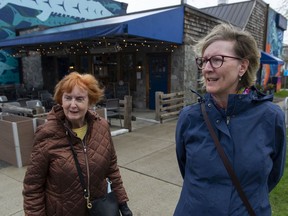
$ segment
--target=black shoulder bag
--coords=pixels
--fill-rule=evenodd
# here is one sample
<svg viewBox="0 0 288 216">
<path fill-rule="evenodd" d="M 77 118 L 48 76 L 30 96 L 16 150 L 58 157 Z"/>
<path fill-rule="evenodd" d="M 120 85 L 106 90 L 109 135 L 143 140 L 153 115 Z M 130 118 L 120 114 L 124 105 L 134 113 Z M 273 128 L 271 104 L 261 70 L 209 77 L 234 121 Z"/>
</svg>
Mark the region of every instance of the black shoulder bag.
<svg viewBox="0 0 288 216">
<path fill-rule="evenodd" d="M 98 199 L 91 201 L 90 200 L 90 194 L 86 186 L 85 185 L 84 177 L 78 160 L 77 155 L 71 142 L 69 140 L 70 146 L 72 151 L 76 166 L 80 181 L 82 187 L 84 192 L 84 198 L 86 199 L 87 203 L 87 208 L 89 212 L 89 215 L 94 216 L 120 216 L 119 207 L 119 206 L 115 193 L 112 191 L 106 192 L 108 193 L 104 196 Z M 110 186 L 111 182 L 107 178 L 108 188 L 110 188 Z M 90 180 L 89 174 L 88 176 L 88 181 Z"/>
<path fill-rule="evenodd" d="M 241 186 L 240 182 L 237 177 L 222 147 L 209 120 L 205 107 L 205 103 L 202 102 L 201 105 L 201 110 L 206 124 L 210 133 L 214 141 L 217 151 L 220 156 L 225 167 L 235 187 L 250 216 L 256 216 L 256 215 L 243 190 Z"/>
</svg>

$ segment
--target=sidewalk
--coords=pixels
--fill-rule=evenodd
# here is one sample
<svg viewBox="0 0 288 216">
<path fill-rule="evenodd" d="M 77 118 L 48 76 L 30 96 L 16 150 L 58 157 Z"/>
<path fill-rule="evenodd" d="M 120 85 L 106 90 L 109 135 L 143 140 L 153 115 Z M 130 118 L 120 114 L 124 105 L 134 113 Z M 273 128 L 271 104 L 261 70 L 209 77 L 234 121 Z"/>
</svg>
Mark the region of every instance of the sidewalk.
<svg viewBox="0 0 288 216">
<path fill-rule="evenodd" d="M 153 117 L 147 116 L 143 118 L 136 115 L 136 121 L 132 121 L 132 132 L 113 137 L 115 147 L 118 157 L 118 162 L 124 183 L 126 189 L 130 200 L 128 204 L 135 216 L 170 216 L 172 215 L 178 199 L 182 183 L 176 160 L 174 135 L 176 123 L 176 119 L 160 124 L 153 120 L 154 113 L 145 113 Z M 26 167 L 20 168 L 14 167 L 0 161 L 0 189 L 1 193 L 0 200 L 0 216 L 20 216 L 24 215 L 23 211 L 22 184 L 26 169 Z"/>
<path fill-rule="evenodd" d="M 130 199 L 128 204 L 135 216 L 172 216 L 173 212 L 178 200 L 181 189 L 182 181 L 176 160 L 174 134 L 177 120 L 171 120 L 160 124 L 153 120 L 154 113 L 145 112 L 144 119 L 142 113 L 135 113 L 136 121 L 132 121 L 132 132 L 122 134 L 117 136 L 113 136 L 113 140 L 118 157 L 118 162 L 126 190 Z M 0 161 L 0 216 L 23 216 L 22 200 L 22 183 L 26 168 L 17 168 Z M 112 126 L 111 130 L 115 130 L 119 129 L 116 124 L 120 120 L 112 120 Z M 283 105 L 283 101 L 277 102 L 281 108 Z"/>
</svg>

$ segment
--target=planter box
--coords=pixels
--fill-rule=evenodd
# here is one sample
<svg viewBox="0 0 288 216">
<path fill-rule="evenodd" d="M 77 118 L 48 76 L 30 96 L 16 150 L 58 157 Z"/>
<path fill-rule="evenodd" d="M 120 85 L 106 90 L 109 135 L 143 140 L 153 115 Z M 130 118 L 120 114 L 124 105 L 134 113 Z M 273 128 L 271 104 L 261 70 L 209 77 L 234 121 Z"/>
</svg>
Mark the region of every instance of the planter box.
<svg viewBox="0 0 288 216">
<path fill-rule="evenodd" d="M 1 133 L 0 140 L 0 159 L 9 163 L 15 166 L 20 167 L 28 165 L 30 159 L 30 155 L 33 147 L 34 129 L 33 123 L 33 119 L 28 117 L 13 115 L 3 116 L 0 120 L 0 129 Z"/>
<path fill-rule="evenodd" d="M 46 116 L 42 117 L 33 118 L 33 122 L 34 132 L 36 131 L 37 127 L 45 123 L 47 120 L 46 121 Z"/>
</svg>

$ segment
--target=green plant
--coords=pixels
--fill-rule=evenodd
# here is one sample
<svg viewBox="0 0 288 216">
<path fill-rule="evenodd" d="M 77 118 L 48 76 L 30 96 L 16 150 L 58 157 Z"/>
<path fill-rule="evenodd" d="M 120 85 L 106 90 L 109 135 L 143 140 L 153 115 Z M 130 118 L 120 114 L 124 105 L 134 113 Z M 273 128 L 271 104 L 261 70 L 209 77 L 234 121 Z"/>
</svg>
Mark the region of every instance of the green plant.
<svg viewBox="0 0 288 216">
<path fill-rule="evenodd" d="M 269 196 L 270 196 L 270 200 L 272 209 L 272 215 L 275 216 L 286 216 L 288 211 L 288 207 L 287 203 L 288 197 L 288 160 L 286 160 L 286 162 L 284 174 L 281 180 L 277 186 L 272 191 Z M 286 155 L 288 154 L 288 150 L 287 148 Z"/>
<path fill-rule="evenodd" d="M 268 84 L 267 85 L 267 90 L 274 90 L 275 89 L 275 85 L 271 83 L 270 83 Z"/>
<path fill-rule="evenodd" d="M 258 84 L 256 84 L 255 87 L 261 92 L 265 91 L 264 90 L 264 87 L 262 85 Z"/>
<path fill-rule="evenodd" d="M 274 96 L 276 97 L 283 98 L 288 97 L 288 90 L 281 90 L 276 92 L 275 92 Z"/>
</svg>

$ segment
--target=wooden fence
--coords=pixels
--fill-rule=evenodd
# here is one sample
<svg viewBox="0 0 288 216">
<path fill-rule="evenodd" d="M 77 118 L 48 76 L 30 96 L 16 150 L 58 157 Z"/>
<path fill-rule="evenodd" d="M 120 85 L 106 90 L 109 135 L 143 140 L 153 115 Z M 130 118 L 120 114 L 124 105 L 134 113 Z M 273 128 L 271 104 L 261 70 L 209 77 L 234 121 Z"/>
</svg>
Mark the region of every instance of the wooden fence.
<svg viewBox="0 0 288 216">
<path fill-rule="evenodd" d="M 162 92 L 156 92 L 155 95 L 155 110 L 156 114 L 155 119 L 161 123 L 163 123 L 163 120 L 171 118 L 174 118 L 178 116 L 180 111 L 184 106 L 184 92 L 182 91 L 180 92 L 165 94 Z"/>
</svg>

